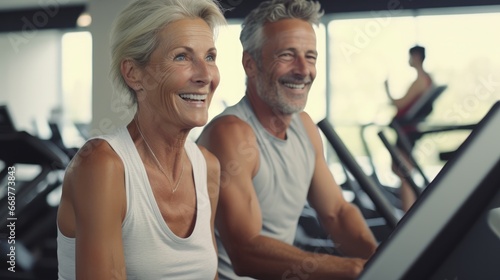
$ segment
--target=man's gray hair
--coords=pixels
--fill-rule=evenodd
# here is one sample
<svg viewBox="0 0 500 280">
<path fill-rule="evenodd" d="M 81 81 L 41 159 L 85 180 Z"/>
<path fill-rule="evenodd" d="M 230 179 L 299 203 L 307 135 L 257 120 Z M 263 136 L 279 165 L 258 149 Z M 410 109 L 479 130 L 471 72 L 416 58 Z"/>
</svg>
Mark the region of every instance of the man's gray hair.
<svg viewBox="0 0 500 280">
<path fill-rule="evenodd" d="M 275 22 L 284 19 L 289 19 L 293 18 L 297 19 L 301 19 L 315 25 L 319 25 L 321 17 L 324 13 L 319 2 L 303 0 L 269 0 L 261 3 L 258 7 L 251 11 L 242 24 L 243 28 L 240 35 L 240 40 L 243 46 L 243 50 L 247 52 L 260 64 L 262 46 L 265 40 L 263 32 L 263 27 L 266 23 Z"/>
</svg>

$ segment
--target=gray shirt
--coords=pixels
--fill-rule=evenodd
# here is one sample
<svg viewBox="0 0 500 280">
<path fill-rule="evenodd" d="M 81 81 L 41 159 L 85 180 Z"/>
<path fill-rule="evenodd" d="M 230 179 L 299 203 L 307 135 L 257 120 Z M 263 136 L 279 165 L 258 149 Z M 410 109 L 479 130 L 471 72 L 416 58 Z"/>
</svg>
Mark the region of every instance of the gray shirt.
<svg viewBox="0 0 500 280">
<path fill-rule="evenodd" d="M 247 98 L 243 97 L 236 105 L 229 107 L 217 117 L 228 115 L 233 115 L 249 124 L 253 129 L 257 140 L 259 151 L 259 170 L 253 179 L 253 183 L 261 209 L 263 222 L 261 234 L 287 243 L 293 244 L 299 218 L 306 201 L 315 166 L 315 153 L 299 114 L 294 114 L 289 128 L 286 133 L 286 140 L 279 139 L 272 135 L 264 128 L 255 115 Z M 216 237 L 219 255 L 219 273 L 220 279 L 251 279 L 249 278 L 241 278 L 234 274 L 231 263 L 216 230 Z"/>
</svg>

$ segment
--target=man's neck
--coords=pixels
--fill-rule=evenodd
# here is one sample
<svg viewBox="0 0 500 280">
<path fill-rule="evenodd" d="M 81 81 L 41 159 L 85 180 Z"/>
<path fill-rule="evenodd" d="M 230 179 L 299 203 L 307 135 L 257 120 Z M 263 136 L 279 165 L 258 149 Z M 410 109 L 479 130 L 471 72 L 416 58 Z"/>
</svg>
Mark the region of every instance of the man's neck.
<svg viewBox="0 0 500 280">
<path fill-rule="evenodd" d="M 256 93 L 247 93 L 247 97 L 249 101 L 253 111 L 261 124 L 269 133 L 278 138 L 282 139 L 286 139 L 286 132 L 291 122 L 292 114 L 284 114 L 268 106 L 262 99 L 258 97 Z"/>
<path fill-rule="evenodd" d="M 423 67 L 423 65 L 415 65 L 414 67 L 416 70 L 418 75 L 426 74 L 426 72 Z"/>
</svg>

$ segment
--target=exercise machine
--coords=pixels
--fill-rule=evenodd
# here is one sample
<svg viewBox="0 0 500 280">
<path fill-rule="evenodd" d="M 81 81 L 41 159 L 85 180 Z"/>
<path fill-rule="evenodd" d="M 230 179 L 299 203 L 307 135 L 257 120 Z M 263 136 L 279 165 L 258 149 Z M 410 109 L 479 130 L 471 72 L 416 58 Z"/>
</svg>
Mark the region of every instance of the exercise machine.
<svg viewBox="0 0 500 280">
<path fill-rule="evenodd" d="M 0 208 L 0 259 L 2 263 L 0 273 L 0 279 L 57 279 L 57 261 L 55 252 L 56 246 L 55 240 L 56 236 L 56 220 L 57 206 L 48 204 L 48 196 L 62 184 L 62 172 L 69 162 L 69 157 L 52 142 L 38 138 L 24 131 L 0 132 L 0 159 L 3 163 L 0 180 L 5 182 L 9 175 L 9 171 L 14 167 L 16 171 L 14 186 L 10 190 L 5 183 L 0 189 L 0 205 L 5 206 Z M 39 170 L 38 174 L 32 179 L 25 181 L 19 176 L 23 165 L 38 166 Z M 7 270 L 8 262 L 12 256 L 7 255 L 12 252 L 11 246 L 15 247 L 15 254 L 16 273 Z M 13 210 L 8 208 L 9 201 L 15 201 Z M 14 234 L 15 238 L 15 244 L 9 243 L 9 239 Z M 14 229 L 10 229 L 14 223 Z"/>
<path fill-rule="evenodd" d="M 461 145 L 452 159 L 448 161 L 438 175 L 422 193 L 408 213 L 404 216 L 390 237 L 380 245 L 377 251 L 367 263 L 363 272 L 358 279 L 414 280 L 423 279 L 437 280 L 442 279 L 500 279 L 500 270 L 498 266 L 498 253 L 500 249 L 500 192 L 498 187 L 500 183 L 500 145 L 498 145 L 498 131 L 500 131 L 500 103 L 496 103 L 489 112 L 476 126 L 465 142 Z"/>
</svg>

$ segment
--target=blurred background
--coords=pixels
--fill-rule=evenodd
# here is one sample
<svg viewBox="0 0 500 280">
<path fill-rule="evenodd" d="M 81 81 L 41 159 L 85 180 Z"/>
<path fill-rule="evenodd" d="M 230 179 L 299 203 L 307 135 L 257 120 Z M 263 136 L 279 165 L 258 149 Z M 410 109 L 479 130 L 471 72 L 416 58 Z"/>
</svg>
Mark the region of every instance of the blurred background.
<svg viewBox="0 0 500 280">
<path fill-rule="evenodd" d="M 305 109 L 317 123 L 325 118 L 334 126 L 341 139 L 366 173 L 376 174 L 381 184 L 394 188 L 399 187 L 399 179 L 391 170 L 391 157 L 377 135 L 380 130 L 386 131 L 390 141 L 395 141 L 395 133 L 387 127 L 396 112 L 387 96 L 385 81 L 393 97 L 401 97 L 416 77 L 416 72 L 408 65 L 408 49 L 416 45 L 426 47 L 425 68 L 439 85 L 446 85 L 447 89 L 434 101 L 432 113 L 426 118 L 424 125 L 430 127 L 470 125 L 477 123 L 500 97 L 500 1 L 487 0 L 437 1 L 343 1 L 320 0 L 326 13 L 316 30 L 319 56 L 317 64 L 318 74 Z M 31 207 L 36 196 L 40 200 L 38 208 L 26 208 L 25 224 L 17 229 L 18 238 L 25 240 L 27 262 L 20 269 L 34 274 L 19 279 L 45 279 L 42 273 L 54 273 L 54 219 L 65 165 L 87 138 L 108 132 L 130 121 L 134 113 L 123 93 L 113 90 L 109 76 L 109 34 L 112 20 L 128 1 L 118 0 L 2 0 L 0 4 L 0 110 L 0 125 L 2 141 L 0 148 L 0 168 L 16 165 L 18 186 L 27 185 L 25 205 Z M 238 37 L 243 15 L 261 1 L 225 0 L 221 5 L 232 10 L 226 12 L 230 25 L 219 30 L 217 42 L 218 55 L 217 62 L 221 75 L 221 82 L 210 107 L 210 119 L 239 100 L 245 92 L 245 76 L 240 63 L 242 52 Z M 412 153 L 430 180 L 439 173 L 447 158 L 442 154 L 455 150 L 470 133 L 469 129 L 449 130 L 422 134 Z M 338 182 L 343 183 L 348 179 L 335 153 L 325 140 L 326 155 Z M 6 203 L 6 173 L 2 172 L 0 196 Z M 14 130 L 28 133 L 17 139 L 7 135 Z M 1 249 L 8 234 L 3 226 L 0 230 Z M 52 256 L 47 263 L 39 263 L 39 255 Z M 191 139 L 196 139 L 202 128 L 192 130 Z M 32 229 L 45 218 L 48 225 Z M 29 150 L 34 144 L 40 152 Z M 35 273 L 34 267 L 42 268 Z"/>
</svg>

